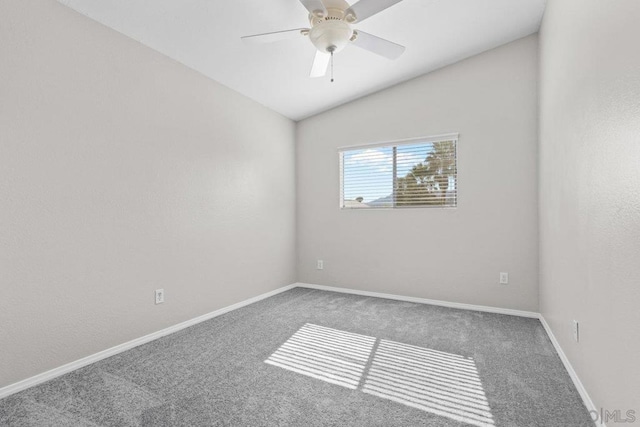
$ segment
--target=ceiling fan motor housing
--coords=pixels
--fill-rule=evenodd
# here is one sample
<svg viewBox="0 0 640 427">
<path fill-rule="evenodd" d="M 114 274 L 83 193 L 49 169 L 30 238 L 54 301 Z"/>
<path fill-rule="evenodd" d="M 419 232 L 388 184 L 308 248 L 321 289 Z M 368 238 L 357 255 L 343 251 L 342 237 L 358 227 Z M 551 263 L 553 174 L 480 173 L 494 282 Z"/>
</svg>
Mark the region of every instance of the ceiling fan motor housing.
<svg viewBox="0 0 640 427">
<path fill-rule="evenodd" d="M 328 6 L 327 2 L 327 12 L 326 16 L 310 15 L 310 22 L 312 27 L 309 33 L 309 37 L 314 46 L 321 52 L 335 53 L 341 51 L 349 42 L 353 35 L 353 31 L 350 25 L 344 19 L 347 4 L 337 0 L 335 5 Z"/>
</svg>

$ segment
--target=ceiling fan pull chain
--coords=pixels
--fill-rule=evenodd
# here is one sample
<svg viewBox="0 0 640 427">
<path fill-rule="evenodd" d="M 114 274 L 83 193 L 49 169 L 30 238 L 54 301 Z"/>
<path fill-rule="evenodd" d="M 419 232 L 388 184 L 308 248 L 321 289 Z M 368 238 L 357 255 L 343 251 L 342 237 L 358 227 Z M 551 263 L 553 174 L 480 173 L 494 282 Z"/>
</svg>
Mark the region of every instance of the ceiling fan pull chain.
<svg viewBox="0 0 640 427">
<path fill-rule="evenodd" d="M 334 81 L 334 77 L 333 62 L 334 53 L 335 52 L 331 51 L 331 80 L 332 84 Z"/>
</svg>

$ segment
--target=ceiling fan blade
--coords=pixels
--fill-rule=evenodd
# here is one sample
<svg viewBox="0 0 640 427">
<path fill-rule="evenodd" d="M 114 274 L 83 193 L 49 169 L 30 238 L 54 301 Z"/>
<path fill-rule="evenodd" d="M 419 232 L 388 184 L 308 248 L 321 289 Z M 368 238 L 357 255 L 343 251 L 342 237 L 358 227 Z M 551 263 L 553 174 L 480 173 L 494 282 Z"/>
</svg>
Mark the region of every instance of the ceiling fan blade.
<svg viewBox="0 0 640 427">
<path fill-rule="evenodd" d="M 299 28 L 297 29 L 293 29 L 253 35 L 246 36 L 240 37 L 244 42 L 253 43 L 268 43 L 275 42 L 287 39 L 291 39 L 296 38 L 302 35 L 302 31 L 309 31 L 305 28 Z"/>
<path fill-rule="evenodd" d="M 325 17 L 327 12 L 322 0 L 300 0 L 300 1 L 311 14 L 313 14 L 317 11 L 322 12 Z"/>
<path fill-rule="evenodd" d="M 330 61 L 331 55 L 320 51 L 316 51 L 316 53 L 310 74 L 310 77 L 322 77 L 326 75 L 327 69 Z"/>
<path fill-rule="evenodd" d="M 360 0 L 349 8 L 345 13 L 352 13 L 355 17 L 357 22 L 360 22 L 398 3 L 403 0 Z"/>
<path fill-rule="evenodd" d="M 361 48 L 390 59 L 397 59 L 405 50 L 404 46 L 389 41 L 359 30 L 357 30 L 357 38 L 351 43 Z"/>
</svg>

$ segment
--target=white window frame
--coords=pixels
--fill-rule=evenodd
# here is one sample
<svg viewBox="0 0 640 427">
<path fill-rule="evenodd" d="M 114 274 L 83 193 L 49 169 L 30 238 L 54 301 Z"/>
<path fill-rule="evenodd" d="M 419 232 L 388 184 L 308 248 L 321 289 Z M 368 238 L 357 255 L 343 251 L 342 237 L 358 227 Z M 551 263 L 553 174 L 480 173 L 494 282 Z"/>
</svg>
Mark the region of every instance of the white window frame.
<svg viewBox="0 0 640 427">
<path fill-rule="evenodd" d="M 380 210 L 428 209 L 457 209 L 459 198 L 459 183 L 458 166 L 459 158 L 458 153 L 459 133 L 444 134 L 424 137 L 418 137 L 374 143 L 344 146 L 338 147 L 339 179 L 339 201 L 338 206 L 341 211 L 357 211 Z M 422 143 L 427 144 L 443 141 L 455 141 L 456 177 L 456 204 L 452 206 L 423 205 L 413 206 L 368 207 L 364 208 L 348 208 L 343 206 L 344 196 L 344 171 L 343 156 L 346 151 L 384 147 L 407 145 Z"/>
</svg>

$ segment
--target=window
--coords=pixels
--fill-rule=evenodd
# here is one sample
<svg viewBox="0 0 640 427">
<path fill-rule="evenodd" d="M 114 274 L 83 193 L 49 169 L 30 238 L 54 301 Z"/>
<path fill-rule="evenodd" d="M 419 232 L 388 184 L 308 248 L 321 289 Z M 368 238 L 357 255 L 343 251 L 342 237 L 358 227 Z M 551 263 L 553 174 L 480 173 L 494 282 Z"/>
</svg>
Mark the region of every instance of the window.
<svg viewBox="0 0 640 427">
<path fill-rule="evenodd" d="M 344 209 L 379 208 L 438 207 L 455 207 L 457 203 L 457 158 L 456 153 L 458 134 L 416 139 L 397 142 L 345 148 L 340 150 L 341 194 L 340 207 Z"/>
</svg>

